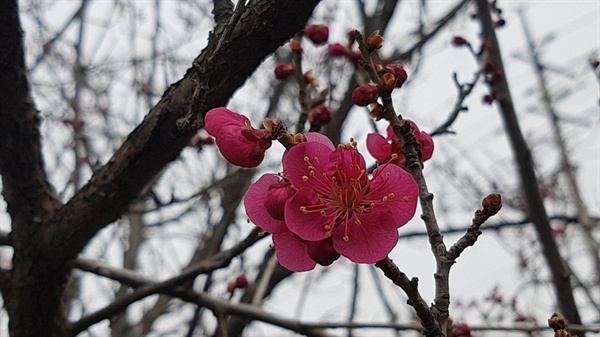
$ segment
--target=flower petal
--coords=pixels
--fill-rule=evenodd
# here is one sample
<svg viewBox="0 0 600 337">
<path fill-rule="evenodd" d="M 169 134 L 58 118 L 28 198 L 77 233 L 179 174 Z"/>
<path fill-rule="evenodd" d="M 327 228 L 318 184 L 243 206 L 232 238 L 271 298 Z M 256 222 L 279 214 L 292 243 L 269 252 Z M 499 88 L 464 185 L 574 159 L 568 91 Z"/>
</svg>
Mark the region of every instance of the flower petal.
<svg viewBox="0 0 600 337">
<path fill-rule="evenodd" d="M 366 163 L 363 156 L 353 147 L 348 145 L 340 148 L 331 153 L 329 160 L 329 165 L 328 172 L 335 176 L 338 181 L 342 182 L 354 180 L 360 181 L 360 183 L 366 182 L 368 178 L 366 172 Z"/>
<path fill-rule="evenodd" d="M 269 186 L 281 182 L 281 178 L 277 175 L 273 174 L 264 174 L 254 183 L 250 185 L 244 197 L 244 206 L 250 220 L 255 224 L 264 230 L 271 233 L 280 233 L 289 232 L 289 230 L 286 226 L 284 221 L 278 220 L 272 217 L 265 206 L 265 200 L 267 196 Z"/>
<path fill-rule="evenodd" d="M 326 225 L 332 226 L 336 219 L 331 215 L 322 216 L 319 210 L 310 210 L 318 207 L 322 203 L 316 193 L 311 188 L 302 188 L 297 191 L 295 195 L 290 198 L 286 203 L 285 214 L 285 221 L 288 228 L 302 239 L 310 241 L 319 241 L 327 238 L 327 232 L 333 229 L 325 230 Z M 306 207 L 307 211 L 302 211 L 302 207 Z M 323 205 L 322 209 L 326 210 L 327 206 Z"/>
<path fill-rule="evenodd" d="M 309 182 L 303 180 L 303 176 L 308 176 L 310 173 L 309 165 L 315 167 L 317 171 L 324 172 L 329 159 L 330 154 L 332 151 L 328 145 L 318 142 L 304 142 L 291 148 L 283 158 L 283 166 L 285 174 L 295 187 L 298 189 L 304 186 L 309 186 Z"/>
<path fill-rule="evenodd" d="M 374 211 L 369 213 L 361 214 L 357 214 L 348 221 L 347 229 L 342 223 L 336 230 L 333 235 L 333 242 L 335 250 L 352 261 L 358 263 L 364 263 L 371 264 L 381 260 L 388 256 L 388 255 L 398 242 L 398 233 L 393 219 L 391 215 L 385 212 Z M 360 220 L 359 224 L 355 221 Z M 344 239 L 347 235 L 347 240 Z"/>
<path fill-rule="evenodd" d="M 423 162 L 431 158 L 434 150 L 434 144 L 433 140 L 431 136 L 425 132 L 420 132 L 418 136 L 417 135 L 417 140 L 420 142 L 422 151 L 422 160 Z"/>
<path fill-rule="evenodd" d="M 277 258 L 280 264 L 287 269 L 292 271 L 299 272 L 311 270 L 317 265 L 309 256 L 307 242 L 302 240 L 291 232 L 287 231 L 288 232 L 273 234 L 273 242 L 276 250 Z"/>
<path fill-rule="evenodd" d="M 248 140 L 241 132 L 240 128 L 230 126 L 221 129 L 216 138 L 216 143 L 222 155 L 232 164 L 243 167 L 255 167 L 259 165 L 264 158 L 265 150 L 271 146 L 270 141 L 260 140 L 254 141 Z"/>
<path fill-rule="evenodd" d="M 372 133 L 367 135 L 366 145 L 369 152 L 375 159 L 381 163 L 385 162 L 389 159 L 392 154 L 392 146 L 381 134 Z"/>
<path fill-rule="evenodd" d="M 205 128 L 208 133 L 216 138 L 222 129 L 222 128 L 231 126 L 242 127 L 246 125 L 250 125 L 250 121 L 244 116 L 231 111 L 223 107 L 220 107 L 209 110 L 205 116 Z"/>
<path fill-rule="evenodd" d="M 305 138 L 306 136 L 307 142 L 317 142 L 325 145 L 331 149 L 331 151 L 335 150 L 335 147 L 331 141 L 328 137 L 320 133 L 316 132 L 305 132 L 304 134 Z"/>
<path fill-rule="evenodd" d="M 377 168 L 373 173 L 373 178 L 369 194 L 369 198 L 375 200 L 388 200 L 376 207 L 383 209 L 391 214 L 397 227 L 401 227 L 414 217 L 418 200 L 418 187 L 415 181 L 411 175 L 403 169 L 393 164 L 386 164 Z"/>
</svg>

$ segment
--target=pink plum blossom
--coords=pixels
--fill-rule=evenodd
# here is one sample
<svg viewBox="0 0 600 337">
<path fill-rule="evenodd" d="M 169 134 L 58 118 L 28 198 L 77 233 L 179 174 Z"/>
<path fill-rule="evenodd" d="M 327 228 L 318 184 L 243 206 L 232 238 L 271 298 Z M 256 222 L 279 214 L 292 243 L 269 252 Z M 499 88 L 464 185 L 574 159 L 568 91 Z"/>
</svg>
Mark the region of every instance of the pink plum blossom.
<svg viewBox="0 0 600 337">
<path fill-rule="evenodd" d="M 386 257 L 395 246 L 398 239 L 397 229 L 407 223 L 415 214 L 418 192 L 418 188 L 412 176 L 396 165 L 382 165 L 374 171 L 372 179 L 368 177 L 365 160 L 354 146 L 348 145 L 333 149 L 333 145 L 309 141 L 295 146 L 288 152 L 283 161 L 285 175 L 297 191 L 285 204 L 285 225 L 302 240 L 312 242 L 330 239 L 334 250 L 354 262 L 361 263 L 374 263 Z"/>
<path fill-rule="evenodd" d="M 271 145 L 271 134 L 269 131 L 256 129 L 252 127 L 249 120 L 244 116 L 231 111 L 225 108 L 221 107 L 210 110 L 205 117 L 205 130 L 216 139 L 216 143 L 222 155 L 232 164 L 244 167 L 255 167 L 259 165 L 264 158 L 265 152 Z"/>
<path fill-rule="evenodd" d="M 381 163 L 386 163 L 390 162 L 402 167 L 406 167 L 406 161 L 402 153 L 402 147 L 398 138 L 394 132 L 391 124 L 387 129 L 387 138 L 384 138 L 381 134 L 372 133 L 367 136 L 367 148 L 373 157 Z M 432 157 L 434 146 L 433 140 L 431 136 L 425 132 L 421 132 L 413 121 L 409 121 L 413 129 L 417 141 L 421 144 L 422 160 L 424 162 Z M 398 157 L 392 158 L 395 153 Z"/>
<path fill-rule="evenodd" d="M 276 252 L 279 263 L 286 268 L 293 271 L 305 271 L 312 270 L 316 264 L 314 260 L 310 258 L 308 251 L 308 245 L 307 241 L 301 239 L 287 228 L 283 218 L 285 203 L 289 197 L 295 193 L 295 189 L 291 188 L 291 183 L 281 175 L 273 174 L 264 174 L 259 180 L 250 186 L 244 198 L 244 205 L 248 216 L 251 221 L 266 231 L 273 234 L 273 241 L 276 248 Z"/>
</svg>

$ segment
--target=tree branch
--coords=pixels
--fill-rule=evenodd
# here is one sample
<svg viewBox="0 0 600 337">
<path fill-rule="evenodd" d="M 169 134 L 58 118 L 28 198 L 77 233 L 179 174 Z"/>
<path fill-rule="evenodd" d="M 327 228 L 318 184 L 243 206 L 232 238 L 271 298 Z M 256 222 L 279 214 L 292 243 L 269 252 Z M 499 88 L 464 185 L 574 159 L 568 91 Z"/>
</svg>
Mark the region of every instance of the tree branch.
<svg viewBox="0 0 600 337">
<path fill-rule="evenodd" d="M 253 2 L 243 15 L 230 40 L 223 42 L 215 58 L 217 43 L 213 35 L 208 46 L 194 62 L 196 68 L 188 70 L 184 78 L 170 87 L 142 123 L 128 137 L 126 141 L 105 166 L 96 171 L 89 182 L 72 199 L 44 224 L 49 229 L 44 236 L 43 249 L 58 259 L 72 259 L 99 230 L 116 219 L 127 210 L 129 205 L 152 178 L 161 172 L 166 165 L 175 159 L 202 122 L 204 114 L 211 108 L 225 105 L 234 92 L 256 68 L 262 60 L 303 27 L 318 2 L 317 0 L 275 2 L 263 0 Z M 185 123 L 182 119 L 186 117 L 192 96 L 194 96 L 194 123 Z M 201 88 L 196 97 L 194 93 L 198 84 Z"/>
</svg>

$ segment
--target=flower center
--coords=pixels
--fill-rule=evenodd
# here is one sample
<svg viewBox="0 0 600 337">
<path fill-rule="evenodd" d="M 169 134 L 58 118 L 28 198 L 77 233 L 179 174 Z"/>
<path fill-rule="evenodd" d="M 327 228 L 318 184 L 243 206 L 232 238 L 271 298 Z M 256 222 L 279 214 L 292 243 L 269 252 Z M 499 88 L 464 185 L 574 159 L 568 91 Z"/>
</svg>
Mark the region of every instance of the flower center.
<svg viewBox="0 0 600 337">
<path fill-rule="evenodd" d="M 326 236 L 330 237 L 335 229 L 343 224 L 344 229 L 344 241 L 350 240 L 347 234 L 349 225 L 361 225 L 362 223 L 355 215 L 371 212 L 375 206 L 383 204 L 396 196 L 392 193 L 386 194 L 383 198 L 374 199 L 369 195 L 371 182 L 366 176 L 366 172 L 355 160 L 351 160 L 351 165 L 344 163 L 335 163 L 335 169 L 329 173 L 319 169 L 320 165 L 314 166 L 314 162 L 318 162 L 318 157 L 311 158 L 307 156 L 303 159 L 308 165 L 308 174 L 301 178 L 310 185 L 319 200 L 311 205 L 301 206 L 300 211 L 305 214 L 319 212 L 322 217 L 327 218 L 323 227 Z M 351 157 L 361 155 L 354 149 L 349 149 L 356 153 L 350 153 Z"/>
</svg>

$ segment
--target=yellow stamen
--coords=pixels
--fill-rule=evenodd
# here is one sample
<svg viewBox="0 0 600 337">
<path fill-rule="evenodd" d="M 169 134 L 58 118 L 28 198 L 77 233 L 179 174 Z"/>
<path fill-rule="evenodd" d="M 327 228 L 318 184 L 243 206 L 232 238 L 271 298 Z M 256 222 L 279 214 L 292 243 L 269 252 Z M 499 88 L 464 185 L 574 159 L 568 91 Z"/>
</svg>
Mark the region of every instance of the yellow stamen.
<svg viewBox="0 0 600 337">
<path fill-rule="evenodd" d="M 388 197 L 386 196 L 385 195 L 382 199 L 383 202 L 387 202 L 388 201 Z"/>
<path fill-rule="evenodd" d="M 395 194 L 393 193 L 389 193 L 388 196 L 391 200 L 392 199 L 395 197 Z"/>
<path fill-rule="evenodd" d="M 309 162 L 310 160 L 311 159 L 307 156 L 306 156 L 302 159 L 306 162 Z"/>
<path fill-rule="evenodd" d="M 300 210 L 303 214 L 307 214 L 308 212 L 306 207 L 305 206 L 301 206 L 300 209 Z"/>
<path fill-rule="evenodd" d="M 347 235 L 343 237 L 343 239 L 345 242 L 349 242 L 349 240 L 350 240 L 348 236 Z"/>
<path fill-rule="evenodd" d="M 408 202 L 410 200 L 408 196 L 404 196 L 403 199 L 403 201 Z"/>
<path fill-rule="evenodd" d="M 330 231 L 331 230 L 331 226 L 329 225 L 325 225 L 324 228 L 326 231 Z"/>
<path fill-rule="evenodd" d="M 355 221 L 356 226 L 357 225 L 361 225 L 362 224 L 361 220 L 357 219 Z"/>
<path fill-rule="evenodd" d="M 328 231 L 324 234 L 328 237 L 331 237 L 332 236 L 332 232 L 330 231 Z"/>
<path fill-rule="evenodd" d="M 307 176 L 302 176 L 302 180 L 305 182 L 309 180 L 309 177 Z"/>
<path fill-rule="evenodd" d="M 321 209 L 320 214 L 321 216 L 325 217 L 327 215 L 326 211 L 322 210 Z"/>
</svg>

